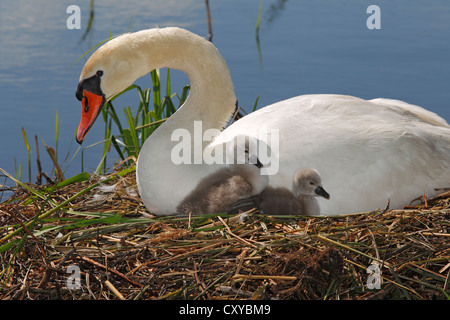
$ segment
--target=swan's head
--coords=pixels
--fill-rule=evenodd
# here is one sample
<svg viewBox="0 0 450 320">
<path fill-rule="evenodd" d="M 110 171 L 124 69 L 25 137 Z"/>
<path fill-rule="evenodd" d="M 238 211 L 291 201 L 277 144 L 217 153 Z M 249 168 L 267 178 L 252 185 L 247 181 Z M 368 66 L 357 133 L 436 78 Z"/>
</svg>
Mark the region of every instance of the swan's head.
<svg viewBox="0 0 450 320">
<path fill-rule="evenodd" d="M 76 92 L 76 97 L 82 104 L 82 114 L 76 138 L 78 143 L 82 142 L 95 121 L 105 103 L 114 95 L 120 92 L 129 86 L 138 78 L 147 72 L 147 67 L 139 63 L 138 55 L 133 49 L 134 39 L 133 34 L 126 34 L 111 40 L 99 48 L 87 61 L 82 70 Z"/>
<path fill-rule="evenodd" d="M 135 80 L 155 69 L 167 67 L 180 70 L 187 74 L 191 83 L 190 98 L 191 104 L 201 106 L 201 102 L 207 101 L 213 111 L 204 116 L 210 128 L 219 127 L 229 119 L 230 113 L 234 108 L 236 99 L 230 75 L 225 62 L 213 44 L 203 38 L 183 29 L 172 27 L 150 29 L 121 35 L 107 42 L 94 52 L 84 66 L 80 76 L 76 96 L 82 103 L 82 115 L 77 134 L 77 141 L 81 143 L 98 116 L 104 104 L 115 95 L 132 85 Z M 195 91 L 198 98 L 192 97 Z M 192 116 L 198 117 L 198 113 L 193 113 Z"/>
<path fill-rule="evenodd" d="M 330 199 L 330 196 L 325 190 L 322 186 L 321 177 L 317 170 L 313 169 L 303 169 L 298 171 L 294 174 L 293 185 L 293 192 L 295 196 L 303 195 L 310 196 L 320 196 L 326 199 Z"/>
</svg>

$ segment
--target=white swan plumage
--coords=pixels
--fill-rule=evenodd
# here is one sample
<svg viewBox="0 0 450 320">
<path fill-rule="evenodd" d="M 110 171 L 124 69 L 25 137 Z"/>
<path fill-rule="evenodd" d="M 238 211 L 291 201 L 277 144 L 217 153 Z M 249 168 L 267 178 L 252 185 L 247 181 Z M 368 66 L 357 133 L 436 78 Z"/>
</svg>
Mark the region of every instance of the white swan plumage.
<svg viewBox="0 0 450 320">
<path fill-rule="evenodd" d="M 240 119 L 227 128 L 208 146 L 211 141 L 191 141 L 192 150 L 220 145 L 238 135 L 249 135 L 264 139 L 263 133 L 275 129 L 279 131 L 279 171 L 269 177 L 269 186 L 290 188 L 293 174 L 298 167 L 312 167 L 318 170 L 327 184 L 327 190 L 334 196 L 331 200 L 320 203 L 322 213 L 327 215 L 374 210 L 385 206 L 389 199 L 392 208 L 399 208 L 423 193 L 433 197 L 437 188 L 450 187 L 450 128 L 446 121 L 434 113 L 402 101 L 383 99 L 365 100 L 351 96 L 318 94 L 297 96 L 260 109 Z M 221 169 L 225 165 L 191 164 L 174 165 L 171 151 L 180 141 L 172 141 L 172 134 L 177 128 L 193 134 L 203 134 L 209 129 L 223 129 L 234 110 L 236 97 L 227 65 L 214 46 L 203 38 L 183 29 L 171 27 L 145 30 L 120 36 L 100 47 L 86 63 L 81 73 L 76 96 L 83 104 L 82 118 L 76 140 L 81 143 L 107 100 L 130 85 L 138 78 L 157 68 L 168 67 L 184 71 L 190 80 L 191 91 L 186 103 L 148 138 L 141 150 L 137 165 L 137 185 L 147 210 L 158 215 L 174 214 L 177 206 L 196 186 L 206 176 Z M 201 121 L 202 128 L 196 128 L 193 121 Z M 192 164 L 197 161 L 192 155 Z"/>
</svg>

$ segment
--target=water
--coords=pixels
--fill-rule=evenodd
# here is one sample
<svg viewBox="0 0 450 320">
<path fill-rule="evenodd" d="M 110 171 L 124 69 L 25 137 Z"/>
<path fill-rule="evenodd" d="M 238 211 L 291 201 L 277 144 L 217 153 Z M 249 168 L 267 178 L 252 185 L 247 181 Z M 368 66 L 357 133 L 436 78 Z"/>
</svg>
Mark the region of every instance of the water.
<svg viewBox="0 0 450 320">
<path fill-rule="evenodd" d="M 369 30 L 366 26 L 367 8 L 373 1 L 349 0 L 343 1 L 264 0 L 260 33 L 260 52 L 255 37 L 255 29 L 260 0 L 228 1 L 210 0 L 214 42 L 228 63 L 240 105 L 249 111 L 258 95 L 259 107 L 300 94 L 315 93 L 336 93 L 352 95 L 368 99 L 380 97 L 399 99 L 425 107 L 450 121 L 450 3 L 446 1 L 376 0 L 381 10 L 381 30 Z M 208 33 L 204 0 L 95 1 L 93 27 L 83 40 L 89 16 L 89 1 L 18 0 L 0 3 L 0 138 L 0 167 L 13 174 L 20 163 L 22 167 L 22 181 L 28 181 L 27 154 L 21 131 L 24 126 L 31 144 L 33 173 L 30 181 L 34 182 L 36 173 L 34 135 L 38 135 L 44 172 L 50 173 L 51 166 L 42 143 L 55 147 L 55 115 L 59 114 L 59 137 L 58 156 L 64 170 L 78 146 L 71 142 L 81 114 L 81 107 L 74 95 L 80 72 L 86 59 L 72 65 L 88 49 L 108 37 L 110 31 L 113 35 L 158 26 L 180 26 L 206 37 Z M 68 30 L 66 8 L 72 4 L 79 5 L 82 15 L 81 30 Z M 103 146 L 99 145 L 84 151 L 84 170 L 91 171 L 98 165 Z M 102 139 L 104 126 L 98 121 L 87 137 L 84 146 L 90 145 Z M 137 93 L 129 92 L 114 104 L 118 108 L 137 105 Z M 187 82 L 187 77 L 179 72 L 172 75 L 172 90 L 179 92 Z M 81 152 L 67 168 L 66 177 L 78 173 L 81 168 Z M 139 79 L 138 84 L 147 87 L 151 85 L 149 76 Z M 63 160 L 69 152 L 69 160 Z"/>
</svg>

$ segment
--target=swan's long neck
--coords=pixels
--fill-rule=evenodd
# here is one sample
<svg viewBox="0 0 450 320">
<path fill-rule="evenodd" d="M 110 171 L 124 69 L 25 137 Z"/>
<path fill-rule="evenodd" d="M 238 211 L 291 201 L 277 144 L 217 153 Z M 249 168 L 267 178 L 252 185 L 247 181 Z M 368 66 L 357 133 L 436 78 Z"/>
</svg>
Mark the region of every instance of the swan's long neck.
<svg viewBox="0 0 450 320">
<path fill-rule="evenodd" d="M 100 70 L 104 71 L 101 81 L 101 88 L 107 99 L 120 92 L 133 83 L 137 79 L 147 74 L 152 70 L 167 67 L 180 70 L 186 73 L 190 81 L 191 91 L 188 99 L 182 109 L 184 119 L 178 118 L 171 119 L 171 125 L 175 126 L 195 120 L 202 120 L 204 127 L 212 128 L 223 127 L 226 123 L 233 111 L 236 100 L 232 81 L 226 63 L 213 44 L 201 37 L 183 29 L 171 27 L 170 28 L 152 29 L 122 35 L 110 41 L 96 51 L 86 63 L 80 76 L 80 80 L 88 78 Z"/>
<path fill-rule="evenodd" d="M 149 137 L 141 150 L 137 168 L 137 176 L 139 191 L 147 208 L 158 214 L 168 214 L 173 213 L 176 206 L 196 185 L 212 169 L 206 165 L 190 164 L 175 165 L 171 157 L 173 149 L 181 141 L 170 141 L 175 129 L 179 132 L 189 132 L 190 136 L 191 151 L 194 152 L 194 145 L 200 143 L 203 147 L 208 143 L 203 141 L 203 133 L 209 129 L 222 129 L 226 124 L 234 110 L 236 98 L 230 74 L 225 62 L 215 47 L 206 40 L 187 31 L 175 28 L 148 30 L 131 34 L 128 40 L 134 61 L 130 79 L 139 77 L 156 68 L 167 67 L 184 71 L 190 80 L 190 94 L 184 105 Z"/>
<path fill-rule="evenodd" d="M 140 57 L 143 61 L 142 67 L 146 66 L 146 73 L 156 68 L 167 67 L 180 70 L 186 73 L 190 81 L 190 94 L 188 99 L 181 109 L 179 114 L 168 121 L 168 125 L 176 129 L 193 121 L 203 121 L 203 128 L 223 128 L 233 111 L 236 99 L 232 82 L 226 63 L 214 46 L 203 38 L 183 30 L 175 28 L 148 30 L 134 35 L 141 39 L 139 51 L 146 53 Z"/>
</svg>

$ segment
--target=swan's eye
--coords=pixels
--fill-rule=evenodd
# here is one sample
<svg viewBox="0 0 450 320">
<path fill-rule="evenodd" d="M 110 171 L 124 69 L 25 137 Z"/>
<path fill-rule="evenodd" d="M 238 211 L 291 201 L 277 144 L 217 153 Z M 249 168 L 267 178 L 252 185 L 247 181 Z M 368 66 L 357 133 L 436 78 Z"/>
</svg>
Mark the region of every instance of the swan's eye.
<svg viewBox="0 0 450 320">
<path fill-rule="evenodd" d="M 100 77 L 103 75 L 103 71 L 102 70 L 98 70 L 96 73 L 97 76 Z"/>
</svg>

